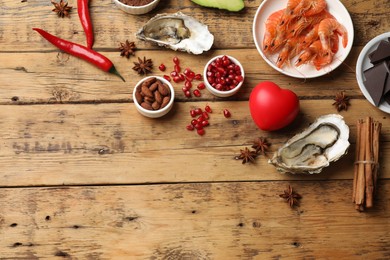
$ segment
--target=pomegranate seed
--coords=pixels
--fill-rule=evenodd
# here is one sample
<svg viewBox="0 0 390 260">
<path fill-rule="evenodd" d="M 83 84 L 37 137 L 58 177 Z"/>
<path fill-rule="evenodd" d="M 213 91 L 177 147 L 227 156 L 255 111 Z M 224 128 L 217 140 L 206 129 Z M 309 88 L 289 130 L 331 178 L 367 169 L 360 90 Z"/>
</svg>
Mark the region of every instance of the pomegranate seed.
<svg viewBox="0 0 390 260">
<path fill-rule="evenodd" d="M 159 67 L 160 72 L 161 71 L 165 71 L 166 69 L 166 67 L 162 62 L 160 66 Z"/>
<path fill-rule="evenodd" d="M 175 83 L 179 83 L 180 81 L 180 77 L 179 76 L 175 76 L 174 75 L 173 80 Z"/>
<path fill-rule="evenodd" d="M 203 127 L 201 123 L 199 122 L 195 124 L 194 127 L 194 128 L 198 130 L 203 129 Z"/>
<path fill-rule="evenodd" d="M 165 77 L 163 78 L 167 80 L 167 81 L 171 82 L 171 77 L 167 75 L 162 76 Z"/>
<path fill-rule="evenodd" d="M 184 81 L 185 79 L 185 75 L 181 73 L 180 75 L 179 73 L 179 77 L 181 81 Z"/>
<path fill-rule="evenodd" d="M 224 109 L 223 112 L 224 117 L 227 118 L 231 117 L 231 114 L 229 110 L 228 109 Z"/>
<path fill-rule="evenodd" d="M 197 115 L 195 110 L 193 109 L 189 111 L 191 112 L 190 113 L 191 117 L 195 117 Z"/>
<path fill-rule="evenodd" d="M 243 79 L 243 77 L 241 75 L 237 75 L 236 77 L 235 75 L 235 79 L 237 82 L 241 82 Z"/>
<path fill-rule="evenodd" d="M 188 77 L 192 79 L 195 77 L 195 73 L 192 71 L 190 71 Z"/>
<path fill-rule="evenodd" d="M 191 124 L 189 125 L 187 125 L 186 128 L 187 130 L 192 131 L 194 130 L 194 126 Z"/>
<path fill-rule="evenodd" d="M 184 73 L 185 76 L 188 76 L 191 71 L 189 68 L 186 68 L 183 73 Z"/>
<path fill-rule="evenodd" d="M 198 80 L 202 80 L 202 75 L 200 74 L 196 74 L 194 78 L 194 79 Z"/>
<path fill-rule="evenodd" d="M 192 85 L 191 81 L 185 81 L 185 88 L 186 86 L 189 90 L 192 86 Z"/>
<path fill-rule="evenodd" d="M 203 118 L 207 120 L 208 118 L 209 120 L 209 117 L 208 112 L 204 111 L 202 114 Z"/>
<path fill-rule="evenodd" d="M 202 110 L 201 108 L 196 108 L 195 111 L 196 115 L 201 115 L 203 111 Z"/>
<path fill-rule="evenodd" d="M 179 74 L 175 71 L 173 71 L 169 74 L 173 77 L 179 76 L 177 75 Z"/>
<path fill-rule="evenodd" d="M 174 71 L 178 73 L 180 73 L 181 69 L 179 65 L 175 65 L 174 67 Z"/>
<path fill-rule="evenodd" d="M 188 88 L 184 87 L 183 86 L 182 90 L 184 93 L 189 90 Z"/>
<path fill-rule="evenodd" d="M 195 126 L 198 122 L 196 119 L 192 119 L 191 121 L 191 125 Z"/>
<path fill-rule="evenodd" d="M 203 116 L 201 115 L 196 119 L 198 121 L 196 122 L 200 122 L 199 123 L 205 120 Z"/>
<path fill-rule="evenodd" d="M 201 123 L 203 127 L 210 125 L 208 124 L 210 123 L 206 120 L 203 120 Z"/>
<path fill-rule="evenodd" d="M 208 105 L 206 105 L 205 110 L 206 112 L 211 113 L 212 113 L 212 110 L 210 106 Z"/>
<path fill-rule="evenodd" d="M 190 98 L 191 96 L 191 92 L 189 91 L 187 91 L 184 93 L 187 98 Z"/>
<path fill-rule="evenodd" d="M 199 83 L 197 87 L 200 91 L 201 90 L 205 89 L 205 85 L 202 81 L 200 84 Z"/>
<path fill-rule="evenodd" d="M 205 134 L 205 130 L 202 128 L 203 129 L 198 129 L 197 131 L 198 135 L 202 135 L 201 136 Z"/>
<path fill-rule="evenodd" d="M 179 61 L 178 57 L 175 56 L 173 59 L 174 64 L 179 65 L 180 61 Z"/>
<path fill-rule="evenodd" d="M 201 95 L 200 91 L 197 89 L 196 88 L 193 92 L 193 93 L 196 97 L 200 97 Z"/>
</svg>

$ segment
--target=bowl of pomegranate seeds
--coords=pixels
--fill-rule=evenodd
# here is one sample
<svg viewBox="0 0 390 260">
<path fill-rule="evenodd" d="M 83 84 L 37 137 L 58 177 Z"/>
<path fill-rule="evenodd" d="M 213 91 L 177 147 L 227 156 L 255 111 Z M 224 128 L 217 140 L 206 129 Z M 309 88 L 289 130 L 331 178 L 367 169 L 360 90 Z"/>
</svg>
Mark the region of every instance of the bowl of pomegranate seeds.
<svg viewBox="0 0 390 260">
<path fill-rule="evenodd" d="M 204 69 L 204 73 L 205 85 L 210 92 L 216 96 L 221 97 L 228 97 L 233 95 L 238 92 L 243 83 L 244 79 L 244 70 L 240 62 L 236 59 L 230 56 L 226 55 L 221 55 L 213 58 L 207 63 Z"/>
<path fill-rule="evenodd" d="M 139 15 L 147 13 L 154 9 L 158 4 L 160 0 L 113 0 L 117 7 L 121 10 L 127 13 L 135 15 Z"/>
<path fill-rule="evenodd" d="M 136 85 L 133 91 L 133 98 L 135 106 L 139 113 L 147 117 L 154 118 L 161 117 L 165 115 L 170 111 L 173 106 L 174 100 L 174 89 L 170 82 L 163 78 L 158 76 L 149 76 L 139 81 Z"/>
</svg>

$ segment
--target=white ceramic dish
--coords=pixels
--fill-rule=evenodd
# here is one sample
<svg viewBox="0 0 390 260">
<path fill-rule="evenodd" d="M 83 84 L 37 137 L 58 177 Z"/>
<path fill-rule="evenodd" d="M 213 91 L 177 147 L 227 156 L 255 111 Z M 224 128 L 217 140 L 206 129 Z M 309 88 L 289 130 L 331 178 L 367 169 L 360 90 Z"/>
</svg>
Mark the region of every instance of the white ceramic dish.
<svg viewBox="0 0 390 260">
<path fill-rule="evenodd" d="M 124 4 L 118 0 L 113 0 L 113 1 L 119 9 L 127 13 L 135 15 L 139 15 L 147 13 L 154 9 L 158 4 L 160 0 L 155 0 L 152 2 L 146 5 L 140 6 L 131 6 Z"/>
<path fill-rule="evenodd" d="M 154 118 L 158 118 L 163 116 L 167 114 L 171 109 L 173 107 L 175 94 L 174 89 L 171 83 L 165 79 L 161 77 L 157 76 L 148 76 L 139 81 L 134 88 L 133 93 L 133 99 L 135 106 L 139 113 L 147 117 Z M 137 101 L 135 96 L 136 90 L 139 86 L 140 87 L 143 82 L 150 78 L 156 78 L 167 85 L 168 85 L 171 94 L 171 98 L 169 102 L 164 108 L 157 110 L 149 110 L 142 107 Z"/>
<path fill-rule="evenodd" d="M 321 76 L 330 72 L 337 68 L 345 59 L 348 55 L 352 47 L 354 36 L 354 32 L 352 20 L 347 10 L 339 0 L 327 0 L 327 9 L 340 23 L 344 25 L 348 33 L 348 43 L 345 49 L 340 40 L 339 44 L 339 49 L 334 58 L 332 63 L 319 70 L 318 70 L 313 66 L 309 64 L 303 65 L 299 67 L 286 65 L 282 68 L 278 68 L 275 63 L 278 55 L 277 54 L 267 57 L 262 50 L 262 45 L 265 29 L 265 22 L 272 13 L 286 7 L 288 0 L 264 0 L 259 7 L 256 13 L 253 24 L 253 35 L 255 44 L 258 51 L 264 60 L 272 67 L 276 70 L 286 75 L 297 78 L 313 78 Z M 297 57 L 291 60 L 291 65 L 296 61 Z"/>
<path fill-rule="evenodd" d="M 364 85 L 364 80 L 365 80 L 363 72 L 367 69 L 373 66 L 370 61 L 368 57 L 368 55 L 378 47 L 380 41 L 385 40 L 387 40 L 390 36 L 390 32 L 389 32 L 382 34 L 374 38 L 366 44 L 359 55 L 356 66 L 356 76 L 359 87 L 361 91 L 365 97 L 371 104 L 375 106 L 373 100 Z M 378 108 L 382 111 L 387 112 L 385 113 L 390 113 L 390 105 L 385 102 L 381 102 Z"/>
<path fill-rule="evenodd" d="M 222 91 L 218 90 L 211 86 L 207 79 L 207 69 L 210 63 L 216 59 L 221 58 L 225 55 L 221 55 L 214 57 L 208 61 L 204 69 L 203 76 L 204 74 L 204 82 L 207 89 L 210 92 L 214 95 L 220 97 L 228 97 L 233 95 L 236 94 L 243 84 L 245 77 L 244 69 L 240 62 L 236 59 L 235 58 L 228 55 L 226 55 L 231 61 L 235 64 L 239 66 L 241 71 L 241 75 L 243 79 L 236 87 L 230 90 L 226 91 Z"/>
</svg>

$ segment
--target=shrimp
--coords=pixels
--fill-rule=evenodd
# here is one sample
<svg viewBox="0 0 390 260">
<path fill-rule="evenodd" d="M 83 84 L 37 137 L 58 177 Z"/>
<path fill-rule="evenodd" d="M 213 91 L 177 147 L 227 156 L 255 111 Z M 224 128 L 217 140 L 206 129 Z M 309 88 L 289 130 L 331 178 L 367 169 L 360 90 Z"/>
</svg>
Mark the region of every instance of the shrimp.
<svg viewBox="0 0 390 260">
<path fill-rule="evenodd" d="M 296 49 L 297 51 L 297 44 L 300 40 L 299 36 L 294 38 L 289 38 L 291 39 L 287 40 L 277 59 L 276 65 L 280 68 L 288 61 L 297 54 Z"/>
<path fill-rule="evenodd" d="M 294 18 L 293 13 L 293 12 L 297 5 L 299 5 L 301 0 L 288 0 L 287 5 L 287 6 L 281 19 L 280 25 L 289 27 L 288 26 L 288 25 L 293 18 Z"/>
<path fill-rule="evenodd" d="M 313 59 L 318 55 L 321 55 L 322 50 L 322 46 L 320 40 L 316 40 L 307 48 L 301 53 L 297 60 L 295 64 L 296 66 L 300 66 L 309 62 Z"/>
<path fill-rule="evenodd" d="M 332 18 L 328 18 L 323 20 L 322 20 L 319 25 L 318 32 L 319 38 L 320 38 L 323 49 L 327 52 L 332 53 L 331 46 L 331 37 L 334 32 L 339 33 L 342 37 L 342 43 L 344 48 L 345 48 L 348 42 L 348 34 L 344 26 L 339 23 L 336 19 Z"/>
<path fill-rule="evenodd" d="M 326 1 L 324 0 L 308 0 L 310 1 L 306 1 L 305 11 L 301 14 L 304 16 L 310 16 L 315 15 L 323 11 L 327 6 Z"/>
<path fill-rule="evenodd" d="M 266 53 L 270 51 L 270 47 L 272 47 L 277 34 L 277 25 L 278 25 L 283 14 L 285 10 L 286 9 L 282 9 L 271 14 L 268 18 L 265 23 L 265 30 L 263 42 L 263 49 L 264 53 Z"/>
<path fill-rule="evenodd" d="M 323 20 L 327 18 L 333 18 L 333 17 L 328 11 L 324 10 L 323 11 L 319 13 L 316 15 L 305 17 L 301 17 L 294 25 L 291 31 L 291 32 L 293 35 L 293 36 L 301 34 L 304 30 L 319 23 Z"/>
<path fill-rule="evenodd" d="M 318 35 L 318 30 L 319 24 L 315 24 L 311 30 L 305 35 L 301 44 L 301 48 L 304 49 L 308 48 L 313 42 L 317 40 L 319 36 Z"/>
<path fill-rule="evenodd" d="M 318 70 L 325 66 L 329 64 L 333 61 L 334 54 L 338 51 L 339 42 L 339 38 L 337 34 L 334 34 L 330 36 L 331 46 L 331 52 L 327 52 L 322 50 L 313 60 L 313 64 L 316 68 Z M 316 41 L 320 43 L 320 47 L 322 48 L 322 44 L 320 40 Z"/>
</svg>

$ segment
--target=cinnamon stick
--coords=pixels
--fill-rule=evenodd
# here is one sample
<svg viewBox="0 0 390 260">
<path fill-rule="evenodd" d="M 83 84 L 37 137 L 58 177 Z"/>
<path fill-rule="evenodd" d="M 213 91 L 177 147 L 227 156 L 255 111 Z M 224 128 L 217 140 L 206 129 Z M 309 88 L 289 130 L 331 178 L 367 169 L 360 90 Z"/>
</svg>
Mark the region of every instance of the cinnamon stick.
<svg viewBox="0 0 390 260">
<path fill-rule="evenodd" d="M 374 203 L 374 194 L 376 190 L 376 183 L 378 178 L 379 162 L 379 139 L 381 127 L 381 123 L 373 120 L 370 116 L 364 120 L 360 119 L 357 123 L 357 131 L 356 148 L 354 172 L 353 191 L 352 199 L 355 204 L 355 208 L 360 211 L 362 211 L 366 208 L 372 207 Z"/>
</svg>

